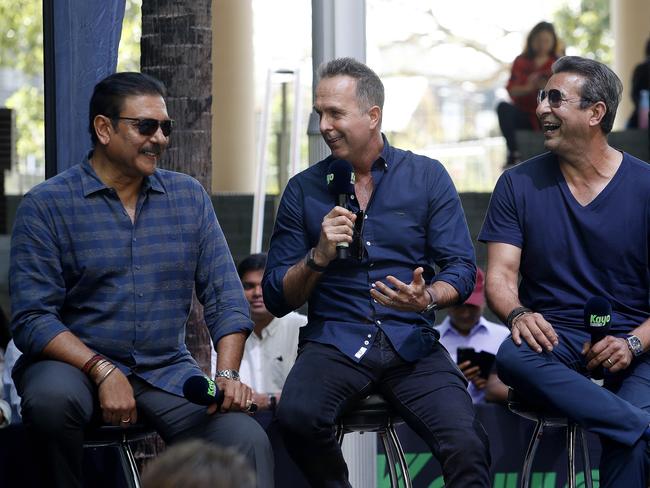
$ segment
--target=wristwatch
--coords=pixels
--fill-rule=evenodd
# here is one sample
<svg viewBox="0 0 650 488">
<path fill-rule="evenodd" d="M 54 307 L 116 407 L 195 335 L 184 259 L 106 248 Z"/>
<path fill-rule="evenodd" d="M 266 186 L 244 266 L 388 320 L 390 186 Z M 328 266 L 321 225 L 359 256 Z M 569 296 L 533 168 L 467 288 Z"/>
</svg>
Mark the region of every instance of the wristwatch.
<svg viewBox="0 0 650 488">
<path fill-rule="evenodd" d="M 216 373 L 215 377 L 221 377 L 226 378 L 231 380 L 240 381 L 239 371 L 232 369 L 228 369 L 226 370 L 218 370 Z"/>
<path fill-rule="evenodd" d="M 321 272 L 321 273 L 325 271 L 327 267 L 326 266 L 322 266 L 317 264 L 314 259 L 315 248 L 311 248 L 308 253 L 305 259 L 305 264 L 311 269 L 317 272 Z"/>
<path fill-rule="evenodd" d="M 635 358 L 643 354 L 643 346 L 640 339 L 634 335 L 627 335 L 625 338 L 629 349 L 632 353 Z"/>
</svg>

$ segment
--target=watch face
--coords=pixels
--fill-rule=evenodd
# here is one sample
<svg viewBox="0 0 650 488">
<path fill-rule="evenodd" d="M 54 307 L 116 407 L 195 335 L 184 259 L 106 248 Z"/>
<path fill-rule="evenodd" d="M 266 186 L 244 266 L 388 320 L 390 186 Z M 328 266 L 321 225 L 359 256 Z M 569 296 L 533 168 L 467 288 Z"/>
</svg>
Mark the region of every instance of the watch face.
<svg viewBox="0 0 650 488">
<path fill-rule="evenodd" d="M 631 335 L 626 337 L 626 340 L 630 349 L 634 356 L 638 356 L 643 353 L 643 347 L 639 338 L 633 335 Z"/>
</svg>

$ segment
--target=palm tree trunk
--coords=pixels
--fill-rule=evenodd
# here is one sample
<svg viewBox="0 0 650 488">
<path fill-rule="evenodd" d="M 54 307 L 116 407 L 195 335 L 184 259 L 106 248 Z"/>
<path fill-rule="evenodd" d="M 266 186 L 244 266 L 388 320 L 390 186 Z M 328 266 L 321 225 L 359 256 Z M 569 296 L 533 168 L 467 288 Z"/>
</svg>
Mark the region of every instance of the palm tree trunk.
<svg viewBox="0 0 650 488">
<path fill-rule="evenodd" d="M 167 88 L 167 108 L 170 115 L 176 122 L 170 145 L 161 162 L 160 167 L 188 174 L 196 178 L 210 194 L 211 187 L 211 88 L 212 84 L 211 47 L 211 0 L 142 0 L 141 71 L 162 80 Z M 203 370 L 209 375 L 211 351 L 210 339 L 204 320 L 202 307 L 194 297 L 187 328 L 186 342 L 190 351 Z"/>
</svg>

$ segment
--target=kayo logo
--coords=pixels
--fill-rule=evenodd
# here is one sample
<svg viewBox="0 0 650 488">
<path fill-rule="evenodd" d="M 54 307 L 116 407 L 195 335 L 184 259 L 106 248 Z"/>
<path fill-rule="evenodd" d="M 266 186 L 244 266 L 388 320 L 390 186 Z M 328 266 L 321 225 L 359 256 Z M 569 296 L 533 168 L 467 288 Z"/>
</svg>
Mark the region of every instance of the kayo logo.
<svg viewBox="0 0 650 488">
<path fill-rule="evenodd" d="M 328 185 L 332 182 L 334 181 L 334 173 L 328 173 L 326 176 L 326 180 Z M 355 175 L 356 174 L 352 172 L 350 176 L 350 184 L 353 185 L 354 185 L 356 180 Z"/>
<path fill-rule="evenodd" d="M 589 323 L 591 327 L 603 327 L 607 325 L 610 321 L 611 319 L 611 315 L 601 315 L 591 314 L 590 316 Z"/>
<path fill-rule="evenodd" d="M 208 378 L 208 392 L 207 390 L 208 395 L 213 397 L 216 396 L 217 389 L 216 386 L 215 382 Z"/>
</svg>

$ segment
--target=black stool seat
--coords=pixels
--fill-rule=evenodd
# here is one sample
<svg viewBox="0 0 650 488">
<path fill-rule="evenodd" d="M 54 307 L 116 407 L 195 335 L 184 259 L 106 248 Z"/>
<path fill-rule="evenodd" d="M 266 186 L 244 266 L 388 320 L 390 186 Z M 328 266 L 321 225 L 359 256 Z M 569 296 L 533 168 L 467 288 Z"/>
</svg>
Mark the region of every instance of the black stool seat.
<svg viewBox="0 0 650 488">
<path fill-rule="evenodd" d="M 513 413 L 535 422 L 539 419 L 543 418 L 546 426 L 561 427 L 566 427 L 570 422 L 567 417 L 558 412 L 554 412 L 549 409 L 530 402 L 525 399 L 521 395 L 510 388 L 508 394 L 508 407 Z"/>
<path fill-rule="evenodd" d="M 130 442 L 141 440 L 148 436 L 156 432 L 149 427 L 142 424 L 131 424 L 126 427 L 110 425 L 104 425 L 90 428 L 85 431 L 84 442 L 84 447 L 100 447 L 114 445 L 121 442 L 126 438 Z"/>
<path fill-rule="evenodd" d="M 508 394 L 508 408 L 513 412 L 536 423 L 524 460 L 520 484 L 521 488 L 529 488 L 533 460 L 542 437 L 545 427 L 565 427 L 567 434 L 567 484 L 569 488 L 576 488 L 575 452 L 577 445 L 577 437 L 580 435 L 585 483 L 586 488 L 593 488 L 593 483 L 588 450 L 584 432 L 576 422 L 556 412 L 530 402 L 510 387 Z"/>
<path fill-rule="evenodd" d="M 92 427 L 86 430 L 84 440 L 84 448 L 99 447 L 115 447 L 119 448 L 120 460 L 127 484 L 129 488 L 140 488 L 140 478 L 139 473 L 135 459 L 129 443 L 135 441 L 140 440 L 156 432 L 154 430 L 142 424 L 133 424 L 125 427 L 109 425 L 104 425 L 96 427 Z"/>
<path fill-rule="evenodd" d="M 408 467 L 401 444 L 393 426 L 404 422 L 380 394 L 371 394 L 348 407 L 340 416 L 338 420 L 336 434 L 339 444 L 342 444 L 344 433 L 355 432 L 375 432 L 379 435 L 385 450 L 389 469 L 392 488 L 398 488 L 399 484 L 395 463 L 399 464 L 405 487 L 412 488 Z"/>
<path fill-rule="evenodd" d="M 384 431 L 389 424 L 396 425 L 404 422 L 381 395 L 373 394 L 360 400 L 341 415 L 339 421 L 345 432 L 377 432 Z"/>
</svg>

